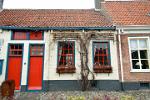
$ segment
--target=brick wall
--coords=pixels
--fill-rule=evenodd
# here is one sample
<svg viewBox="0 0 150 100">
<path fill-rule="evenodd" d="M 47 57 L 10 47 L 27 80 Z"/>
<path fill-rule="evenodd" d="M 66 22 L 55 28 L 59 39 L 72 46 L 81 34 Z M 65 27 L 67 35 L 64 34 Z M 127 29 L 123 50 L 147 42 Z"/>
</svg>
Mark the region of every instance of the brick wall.
<svg viewBox="0 0 150 100">
<path fill-rule="evenodd" d="M 131 70 L 130 56 L 129 51 L 128 41 L 128 37 L 132 37 L 130 36 L 135 37 L 150 36 L 150 34 L 133 34 L 129 35 L 125 34 L 127 35 L 121 35 L 121 41 L 122 49 L 121 47 L 122 51 L 122 55 L 123 65 L 124 81 L 127 82 L 136 82 L 141 81 L 142 83 L 142 81 L 146 82 L 150 82 L 150 72 L 130 72 Z"/>
</svg>

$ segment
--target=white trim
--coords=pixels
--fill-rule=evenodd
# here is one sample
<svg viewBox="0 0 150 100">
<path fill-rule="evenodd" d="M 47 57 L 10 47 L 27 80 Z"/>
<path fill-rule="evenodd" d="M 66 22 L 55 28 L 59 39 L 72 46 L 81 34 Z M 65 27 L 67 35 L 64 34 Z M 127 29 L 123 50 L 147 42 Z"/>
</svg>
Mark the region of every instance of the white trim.
<svg viewBox="0 0 150 100">
<path fill-rule="evenodd" d="M 123 30 L 125 31 L 120 34 L 144 34 L 142 33 L 146 34 L 144 33 L 149 34 L 150 32 L 150 24 L 149 26 L 145 25 L 134 25 L 130 26 L 116 26 L 116 30 Z"/>
<path fill-rule="evenodd" d="M 120 26 L 116 25 L 117 30 L 118 29 L 122 28 L 127 29 L 150 29 L 150 25 L 122 25 L 124 26 L 118 25 Z"/>
<path fill-rule="evenodd" d="M 128 45 L 129 51 L 130 61 L 130 65 L 131 67 L 130 66 L 131 70 L 130 72 L 150 72 L 150 48 L 149 44 L 150 40 L 148 36 L 144 36 L 140 37 L 128 37 Z M 140 69 L 133 69 L 132 66 L 132 59 L 131 54 L 130 41 L 132 39 L 138 39 L 136 40 L 141 39 L 147 39 L 148 53 L 148 57 L 149 69 L 141 69 L 141 61 L 140 64 Z M 140 55 L 139 51 L 138 52 L 138 55 Z M 139 47 L 139 42 L 138 41 L 138 45 Z M 141 50 L 139 48 L 138 48 L 138 50 Z"/>
<path fill-rule="evenodd" d="M 7 42 L 9 43 L 13 43 L 11 44 L 18 43 L 30 43 L 33 44 L 31 43 L 42 44 L 46 42 L 42 40 L 33 41 L 23 40 L 11 40 Z"/>
<path fill-rule="evenodd" d="M 150 72 L 150 69 L 133 69 L 129 72 L 136 72 L 139 73 L 137 72 L 144 73 Z"/>
</svg>

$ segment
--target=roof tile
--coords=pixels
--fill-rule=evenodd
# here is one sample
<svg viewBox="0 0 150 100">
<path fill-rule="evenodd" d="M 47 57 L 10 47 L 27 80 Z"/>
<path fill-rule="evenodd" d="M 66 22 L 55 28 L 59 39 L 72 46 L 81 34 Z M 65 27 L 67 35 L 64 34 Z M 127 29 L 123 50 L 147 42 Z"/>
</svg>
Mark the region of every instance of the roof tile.
<svg viewBox="0 0 150 100">
<path fill-rule="evenodd" d="M 148 13 L 150 13 L 150 1 L 144 0 L 140 1 L 108 1 L 102 4 L 104 8 L 111 17 L 112 20 L 114 24 L 119 25 L 150 25 L 150 16 L 148 16 Z"/>
<path fill-rule="evenodd" d="M 112 26 L 112 23 L 108 20 L 107 19 L 104 15 L 97 11 L 94 11 L 94 9 L 85 9 L 79 10 L 81 9 L 76 9 L 68 10 L 70 9 L 62 10 L 64 9 L 59 10 L 55 9 L 39 9 L 35 10 L 27 9 L 4 9 L 4 10 L 0 12 L 0 26 L 9 26 L 26 27 L 107 27 Z"/>
</svg>

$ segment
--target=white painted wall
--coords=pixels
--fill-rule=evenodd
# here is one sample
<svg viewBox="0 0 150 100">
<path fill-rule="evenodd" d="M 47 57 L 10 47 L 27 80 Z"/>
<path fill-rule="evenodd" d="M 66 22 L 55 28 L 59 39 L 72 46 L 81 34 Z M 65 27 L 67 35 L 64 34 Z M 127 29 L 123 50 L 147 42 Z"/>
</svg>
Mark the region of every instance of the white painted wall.
<svg viewBox="0 0 150 100">
<path fill-rule="evenodd" d="M 57 63 L 57 42 L 59 41 L 52 41 L 52 34 L 49 39 L 51 41 L 48 41 L 49 46 L 46 47 L 48 47 L 46 53 L 47 51 L 47 54 L 49 49 L 49 54 L 50 56 L 48 62 L 49 60 L 49 68 L 48 66 L 44 68 L 47 68 L 47 72 L 44 73 L 47 73 L 43 75 L 47 75 L 49 76 L 44 76 L 44 79 L 49 80 L 76 80 L 80 79 L 80 59 L 79 48 L 80 50 L 79 46 L 79 42 L 75 40 L 71 40 L 74 41 L 75 41 L 75 61 L 76 73 L 72 74 L 60 74 L 56 73 Z M 118 64 L 117 53 L 116 42 L 110 41 L 110 48 L 111 52 L 110 50 L 111 56 L 111 65 L 113 69 L 113 73 L 108 74 L 106 73 L 99 73 L 95 74 L 95 79 L 98 80 L 119 80 L 118 69 Z M 91 70 L 93 71 L 92 52 L 92 42 L 94 41 L 93 39 L 90 43 L 89 50 L 89 62 L 88 64 Z M 91 75 L 89 78 L 92 79 Z M 106 41 L 104 40 L 99 40 L 102 41 Z M 95 41 L 97 41 L 96 39 Z"/>
<path fill-rule="evenodd" d="M 7 52 L 8 46 L 8 42 L 11 38 L 11 34 L 10 33 L 12 32 L 8 31 L 2 31 L 1 29 L 0 34 L 0 39 L 4 40 L 3 41 L 2 46 L 0 53 L 0 59 L 3 59 L 4 60 L 3 63 L 2 75 L 0 75 L 0 85 L 5 79 L 6 68 L 7 62 L 6 63 L 7 60 Z"/>
<path fill-rule="evenodd" d="M 45 50 L 44 61 L 44 65 L 43 80 L 76 80 L 80 79 L 80 61 L 79 46 L 79 42 L 75 40 L 71 40 L 74 41 L 75 41 L 75 61 L 76 73 L 72 74 L 60 74 L 56 73 L 57 63 L 57 42 L 59 41 L 53 41 L 50 31 L 45 31 L 44 34 L 44 40 L 11 40 L 11 31 L 2 31 L 2 33 L 0 33 L 0 39 L 4 39 L 4 41 L 2 49 L 0 55 L 0 59 L 4 59 L 2 76 L 1 74 L 0 77 L 0 83 L 5 80 L 6 66 L 7 57 L 7 53 L 8 43 L 12 43 L 16 44 L 19 43 L 23 43 L 24 45 L 24 49 L 22 67 L 22 72 L 21 85 L 27 85 L 28 64 L 29 62 L 28 63 L 29 44 L 45 44 Z M 113 73 L 108 74 L 104 73 L 95 74 L 95 79 L 98 80 L 119 80 L 118 72 L 118 68 L 116 42 L 110 41 L 111 59 L 111 64 L 113 68 Z M 90 43 L 89 50 L 89 62 L 88 64 L 91 70 L 93 70 L 92 53 L 92 42 L 94 41 L 93 39 Z M 101 39 L 100 41 L 102 41 Z"/>
</svg>

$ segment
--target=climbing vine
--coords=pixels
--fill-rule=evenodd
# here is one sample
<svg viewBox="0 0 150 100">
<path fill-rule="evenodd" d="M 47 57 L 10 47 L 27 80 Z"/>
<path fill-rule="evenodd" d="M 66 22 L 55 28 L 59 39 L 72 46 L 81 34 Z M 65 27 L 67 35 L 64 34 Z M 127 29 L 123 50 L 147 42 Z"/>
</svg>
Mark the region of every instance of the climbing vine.
<svg viewBox="0 0 150 100">
<path fill-rule="evenodd" d="M 89 77 L 90 73 L 92 76 L 92 80 L 96 79 L 95 78 L 95 76 L 93 72 L 94 71 L 91 71 L 88 65 L 88 59 L 89 61 L 88 57 L 89 49 L 90 42 L 93 38 L 94 40 L 97 39 L 114 39 L 114 35 L 110 32 L 105 33 L 99 32 L 94 32 L 96 31 L 90 32 L 92 31 L 88 32 L 84 32 L 85 31 L 81 32 L 53 32 L 53 39 L 56 40 L 66 40 L 66 41 L 70 39 L 71 41 L 71 39 L 75 39 L 75 40 L 79 41 L 80 47 L 80 52 L 79 50 L 81 63 L 80 66 L 81 64 L 81 71 L 80 73 L 81 79 L 80 79 L 82 91 L 86 91 L 91 86 Z"/>
</svg>

